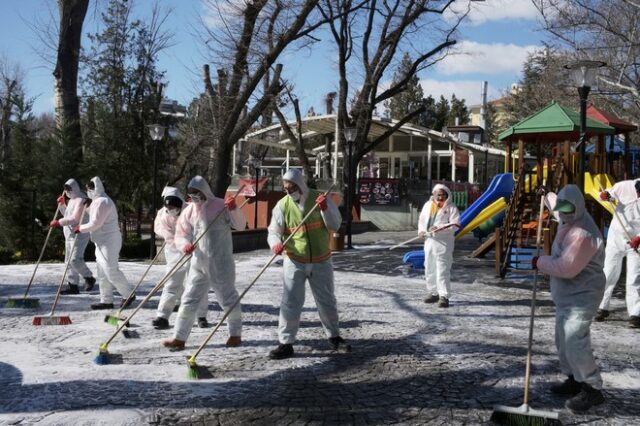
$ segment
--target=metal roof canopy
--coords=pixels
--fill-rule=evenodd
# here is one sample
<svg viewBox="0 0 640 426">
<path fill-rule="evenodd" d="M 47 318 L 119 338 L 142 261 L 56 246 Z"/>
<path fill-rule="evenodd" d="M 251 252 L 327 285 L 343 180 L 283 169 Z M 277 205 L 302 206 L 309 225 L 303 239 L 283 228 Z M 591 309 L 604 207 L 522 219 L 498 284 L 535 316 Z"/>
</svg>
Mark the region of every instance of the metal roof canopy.
<svg viewBox="0 0 640 426">
<path fill-rule="evenodd" d="M 577 140 L 580 134 L 580 117 L 578 113 L 561 105 L 555 101 L 553 101 L 541 110 L 523 120 L 499 134 L 499 140 L 503 141 L 508 140 L 522 140 L 529 143 L 543 143 L 560 142 L 568 140 Z M 615 134 L 615 129 L 612 127 L 595 120 L 587 118 L 587 137 L 600 134 Z"/>
<path fill-rule="evenodd" d="M 587 109 L 587 117 L 591 118 L 595 120 L 603 123 L 612 127 L 616 130 L 616 134 L 628 132 L 632 132 L 637 130 L 638 126 L 632 123 L 623 120 L 614 114 L 603 111 L 599 109 L 590 103 Z"/>
</svg>

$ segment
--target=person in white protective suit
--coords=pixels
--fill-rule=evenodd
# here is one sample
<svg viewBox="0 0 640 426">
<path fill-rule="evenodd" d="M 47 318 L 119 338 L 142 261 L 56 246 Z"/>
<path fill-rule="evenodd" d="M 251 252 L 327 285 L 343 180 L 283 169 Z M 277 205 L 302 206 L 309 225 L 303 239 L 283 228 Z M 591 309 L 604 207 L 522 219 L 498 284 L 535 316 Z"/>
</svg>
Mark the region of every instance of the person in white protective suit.
<svg viewBox="0 0 640 426">
<path fill-rule="evenodd" d="M 564 406 L 572 411 L 581 412 L 605 401 L 601 391 L 602 381 L 591 347 L 590 326 L 604 291 L 605 277 L 603 272 L 604 258 L 604 241 L 599 229 L 585 208 L 584 198 L 577 186 L 572 184 L 564 187 L 557 195 L 551 192 L 546 195 L 545 202 L 559 223 L 557 234 L 553 242 L 550 256 L 533 257 L 531 267 L 551 276 L 551 296 L 556 308 L 555 342 L 558 352 L 561 372 L 569 377 L 563 382 L 551 387 L 551 392 L 569 397 Z"/>
<path fill-rule="evenodd" d="M 63 215 L 61 219 L 52 221 L 49 225 L 52 228 L 62 227 L 65 238 L 65 263 L 69 263 L 68 280 L 68 288 L 61 291 L 61 294 L 75 295 L 80 293 L 79 286 L 79 277 L 83 277 L 85 282 L 85 286 L 84 290 L 88 292 L 92 290 L 96 281 L 91 271 L 87 266 L 84 259 L 84 254 L 89 241 L 89 234 L 75 234 L 73 231 L 75 227 L 81 223 L 87 223 L 89 219 L 88 210 L 85 206 L 89 203 L 89 200 L 84 192 L 82 192 L 79 185 L 75 179 L 68 179 L 64 185 L 64 194 L 57 199 L 59 212 Z M 65 205 L 65 195 L 70 200 Z"/>
<path fill-rule="evenodd" d="M 301 314 L 305 298 L 305 284 L 308 280 L 318 310 L 319 316 L 330 346 L 334 350 L 350 351 L 350 345 L 339 335 L 339 321 L 334 286 L 334 276 L 329 244 L 330 232 L 335 231 L 340 227 L 342 219 L 337 206 L 322 193 L 308 188 L 300 171 L 296 169 L 290 169 L 283 175 L 283 185 L 287 194 L 274 207 L 268 230 L 268 243 L 273 253 L 278 254 L 284 253 L 283 272 L 283 293 L 280 308 L 278 332 L 279 345 L 268 354 L 271 359 L 284 359 L 294 356 L 293 346 L 299 328 Z M 315 204 L 319 205 L 302 226 L 284 246 L 283 241 L 289 236 Z"/>
<path fill-rule="evenodd" d="M 621 275 L 623 260 L 626 256 L 626 303 L 629 316 L 629 326 L 633 328 L 640 328 L 640 255 L 637 248 L 640 243 L 638 221 L 638 200 L 640 196 L 640 179 L 617 182 L 611 189 L 600 193 L 600 198 L 604 201 L 617 200 L 616 212 L 622 223 L 614 216 L 608 230 L 604 271 L 607 279 L 604 295 L 600 304 L 595 320 L 603 321 L 610 315 L 609 306 L 613 291 Z M 625 230 L 631 234 L 631 242 Z"/>
<path fill-rule="evenodd" d="M 114 286 L 123 298 L 121 307 L 125 307 L 131 304 L 135 299 L 135 295 L 127 300 L 133 289 L 123 272 L 118 267 L 119 254 L 122 244 L 122 238 L 119 226 L 117 209 L 115 203 L 106 193 L 102 181 L 96 175 L 87 185 L 87 194 L 92 201 L 89 208 L 89 222 L 75 227 L 74 232 L 79 233 L 90 233 L 91 241 L 94 242 L 96 248 L 95 253 L 98 272 L 98 281 L 100 289 L 100 303 L 90 305 L 93 310 L 107 309 L 114 309 L 113 296 Z"/>
<path fill-rule="evenodd" d="M 247 220 L 241 210 L 237 208 L 234 197 L 228 196 L 224 200 L 214 195 L 205 179 L 196 175 L 188 184 L 188 193 L 191 201 L 179 216 L 174 239 L 176 247 L 184 253 L 193 255 L 189 268 L 187 281 L 174 328 L 174 337 L 163 342 L 164 346 L 172 350 L 183 350 L 190 334 L 194 321 L 203 299 L 207 299 L 209 288 L 213 289 L 220 305 L 226 313 L 235 304 L 227 319 L 229 337 L 226 343 L 227 348 L 241 345 L 242 318 L 240 302 L 236 304 L 239 297 L 235 284 L 235 268 L 231 228 L 241 230 L 246 228 Z M 208 225 L 215 221 L 195 246 L 194 241 L 203 234 Z"/>
<path fill-rule="evenodd" d="M 154 232 L 164 240 L 164 252 L 166 263 L 166 274 L 170 273 L 185 255 L 175 245 L 174 238 L 178 219 L 184 204 L 184 199 L 178 188 L 168 186 L 163 189 L 162 195 L 164 207 L 159 210 L 154 222 Z M 177 312 L 178 303 L 184 291 L 184 284 L 189 266 L 188 262 L 174 272 L 163 287 L 156 318 L 151 322 L 155 329 L 169 329 L 169 324 L 168 320 L 172 312 Z M 208 305 L 208 298 L 204 297 L 197 314 L 199 326 L 204 328 L 208 325 L 206 317 Z"/>
<path fill-rule="evenodd" d="M 424 300 L 425 303 L 438 303 L 439 307 L 445 308 L 449 307 L 450 290 L 450 276 L 453 259 L 453 254 L 455 242 L 454 238 L 456 230 L 460 227 L 460 214 L 452 199 L 450 190 L 445 185 L 437 184 L 433 189 L 431 198 L 425 203 L 419 216 L 418 229 L 418 235 L 426 239 L 424 245 L 425 259 L 424 263 L 425 269 L 427 296 Z"/>
</svg>

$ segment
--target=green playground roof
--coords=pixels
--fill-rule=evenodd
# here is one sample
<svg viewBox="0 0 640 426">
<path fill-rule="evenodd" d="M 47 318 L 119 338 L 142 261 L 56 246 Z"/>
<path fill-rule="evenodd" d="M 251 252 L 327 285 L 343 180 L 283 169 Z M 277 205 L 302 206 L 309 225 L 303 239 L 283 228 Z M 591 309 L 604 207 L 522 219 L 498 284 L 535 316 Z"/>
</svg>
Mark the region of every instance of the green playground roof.
<svg viewBox="0 0 640 426">
<path fill-rule="evenodd" d="M 555 142 L 567 140 L 578 139 L 580 131 L 580 117 L 579 113 L 572 110 L 561 105 L 554 100 L 551 103 L 539 111 L 500 133 L 498 138 L 502 141 L 523 139 L 527 142 Z M 598 121 L 587 118 L 587 135 L 592 136 L 598 134 L 616 134 L 614 128 Z"/>
</svg>

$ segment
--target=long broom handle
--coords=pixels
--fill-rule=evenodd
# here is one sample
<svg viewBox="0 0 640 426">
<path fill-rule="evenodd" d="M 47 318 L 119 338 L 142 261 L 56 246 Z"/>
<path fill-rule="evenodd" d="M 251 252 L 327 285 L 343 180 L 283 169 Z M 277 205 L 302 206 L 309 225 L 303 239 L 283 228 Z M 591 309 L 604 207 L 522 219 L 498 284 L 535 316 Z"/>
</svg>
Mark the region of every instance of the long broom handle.
<svg viewBox="0 0 640 426">
<path fill-rule="evenodd" d="M 139 287 L 143 281 L 147 274 L 151 268 L 159 258 L 166 244 L 165 240 L 162 245 L 153 259 L 140 278 L 138 282 L 127 297 L 119 311 L 115 314 L 118 318 L 127 305 L 127 302 L 134 296 L 136 291 Z"/>
<path fill-rule="evenodd" d="M 63 284 L 68 272 L 69 268 L 77 242 L 79 235 L 76 234 L 71 249 L 70 253 L 68 253 L 68 259 L 59 285 L 57 291 L 51 311 L 49 316 L 53 316 L 59 300 Z M 86 204 L 84 204 L 82 208 L 81 215 L 80 214 L 81 222 L 86 210 Z"/>
<path fill-rule="evenodd" d="M 184 253 L 182 256 L 174 266 L 152 289 L 149 293 L 110 337 L 106 342 L 101 345 L 101 348 L 106 348 L 122 329 L 126 326 L 129 321 L 143 306 L 175 273 L 178 270 L 184 266 L 191 257 L 193 255 Z M 223 208 L 216 215 L 207 226 L 203 232 L 196 239 L 193 244 L 195 246 L 226 209 L 227 208 Z M 238 208 L 242 208 L 250 199 L 246 199 Z M 239 194 L 241 187 L 233 198 L 235 199 Z"/>
<path fill-rule="evenodd" d="M 620 216 L 617 211 L 616 207 L 610 199 L 608 200 L 607 200 L 611 205 L 612 206 L 615 219 L 619 222 L 623 231 L 627 237 L 630 242 L 633 238 L 633 237 L 623 223 Z M 602 182 L 598 178 L 598 182 L 601 192 L 604 192 L 605 190 L 603 187 Z M 633 249 L 636 253 L 640 254 L 637 249 Z"/>
<path fill-rule="evenodd" d="M 229 316 L 233 309 L 237 306 L 248 291 L 257 281 L 278 255 L 274 253 L 267 263 L 262 268 L 252 282 L 247 286 L 228 310 L 224 314 L 222 318 L 218 322 L 215 328 L 210 333 L 194 354 L 189 358 L 189 362 L 195 362 L 196 358 L 208 343 L 227 317 Z M 304 224 L 305 222 L 316 209 L 319 204 L 314 204 L 313 208 L 304 216 L 302 220 L 284 241 L 283 246 L 287 243 Z M 326 191 L 324 195 L 328 195 L 335 185 L 331 185 L 331 187 Z"/>
<path fill-rule="evenodd" d="M 422 238 L 420 235 L 417 236 L 410 239 L 400 243 L 389 248 L 389 250 L 392 250 L 400 247 Z"/>
<path fill-rule="evenodd" d="M 45 240 L 38 259 L 31 277 L 24 295 L 23 300 L 26 299 L 29 292 L 37 271 L 40 263 L 42 259 L 49 240 L 50 236 L 52 232 L 53 228 L 49 227 Z M 59 204 L 56 208 L 52 221 L 54 221 L 57 219 L 59 211 Z M 62 196 L 65 194 L 63 192 Z"/>
<path fill-rule="evenodd" d="M 532 296 L 529 330 L 527 354 L 525 375 L 524 392 L 523 404 L 528 406 L 532 356 L 532 347 L 534 326 L 535 308 L 537 291 L 538 273 L 537 267 L 534 272 L 534 278 Z M 540 255 L 542 235 L 542 229 L 544 209 L 544 196 L 542 194 L 540 204 L 536 240 L 536 256 Z M 545 180 L 543 180 L 543 188 L 545 185 Z"/>
</svg>

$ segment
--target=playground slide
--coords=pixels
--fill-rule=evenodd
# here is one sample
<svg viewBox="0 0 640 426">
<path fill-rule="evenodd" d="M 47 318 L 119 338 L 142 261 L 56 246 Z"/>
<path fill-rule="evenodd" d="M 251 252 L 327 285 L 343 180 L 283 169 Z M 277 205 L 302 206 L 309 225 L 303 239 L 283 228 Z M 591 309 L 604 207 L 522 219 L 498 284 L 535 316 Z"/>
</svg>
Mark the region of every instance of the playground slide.
<svg viewBox="0 0 640 426">
<path fill-rule="evenodd" d="M 467 233 L 473 229 L 467 229 L 471 222 L 488 207 L 501 198 L 505 198 L 505 203 L 510 197 L 513 191 L 514 185 L 513 178 L 511 172 L 495 175 L 486 191 L 462 213 L 460 221 L 461 229 L 456 233 L 458 234 Z"/>
<path fill-rule="evenodd" d="M 585 172 L 585 194 L 589 195 L 613 216 L 614 208 L 611 202 L 600 200 L 599 195 L 602 189 L 601 188 L 607 189 L 612 188 L 615 182 L 608 174 L 599 174 L 592 176 L 590 172 Z"/>
<path fill-rule="evenodd" d="M 508 207 L 505 197 L 501 197 L 495 201 L 483 210 L 476 216 L 462 229 L 458 232 L 456 236 L 456 240 L 460 238 L 467 233 L 472 231 L 486 221 L 490 219 L 499 214 Z"/>
</svg>

